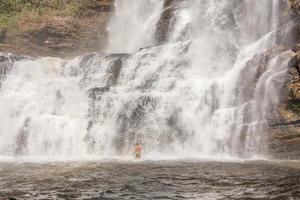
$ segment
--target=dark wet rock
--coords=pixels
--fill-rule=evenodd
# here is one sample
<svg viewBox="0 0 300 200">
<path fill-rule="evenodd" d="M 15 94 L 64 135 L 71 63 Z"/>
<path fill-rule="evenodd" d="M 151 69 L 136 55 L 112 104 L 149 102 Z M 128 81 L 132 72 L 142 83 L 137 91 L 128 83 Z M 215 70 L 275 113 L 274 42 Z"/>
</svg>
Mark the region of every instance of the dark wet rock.
<svg viewBox="0 0 300 200">
<path fill-rule="evenodd" d="M 141 96 L 137 98 L 134 98 L 123 105 L 123 107 L 118 114 L 118 119 L 117 117 L 118 125 L 118 134 L 115 139 L 115 148 L 116 146 L 119 153 L 124 152 L 124 148 L 129 148 L 133 145 L 133 138 L 139 137 L 138 136 L 138 131 L 143 124 L 144 124 L 147 117 L 149 115 L 154 111 L 158 103 L 156 98 L 149 96 Z M 131 142 L 130 147 L 125 145 L 125 143 L 128 139 Z"/>
<path fill-rule="evenodd" d="M 113 194 L 113 191 L 111 190 L 107 190 L 100 192 L 99 195 L 102 196 L 106 195 Z"/>
<path fill-rule="evenodd" d="M 6 77 L 6 76 L 12 69 L 14 62 L 19 61 L 25 59 L 33 59 L 33 58 L 28 56 L 15 54 L 9 54 L 1 53 L 0 51 L 0 89 L 1 87 L 1 83 Z"/>
<path fill-rule="evenodd" d="M 300 100 L 300 62 L 299 51 L 298 51 L 296 56 L 295 56 L 290 60 L 289 65 L 289 69 L 290 79 L 288 84 L 290 99 L 292 100 Z M 297 103 L 296 101 L 294 102 Z"/>
<path fill-rule="evenodd" d="M 171 19 L 173 15 L 173 11 L 170 7 L 171 1 L 165 1 L 164 6 L 165 9 L 160 18 L 157 24 L 157 27 L 155 35 L 156 37 L 157 44 L 162 44 L 160 43 L 166 42 L 169 29 L 171 21 Z M 169 7 L 170 8 L 166 8 L 167 7 Z"/>
<path fill-rule="evenodd" d="M 112 54 L 106 55 L 106 58 L 111 59 L 115 59 L 126 58 L 130 56 L 130 54 L 126 53 L 114 53 L 116 54 Z"/>
<path fill-rule="evenodd" d="M 300 65 L 300 59 L 298 55 L 295 55 L 289 62 L 288 64 L 289 68 L 295 68 L 293 67 L 297 68 L 297 70 L 299 73 L 300 75 L 299 63 Z M 296 49 L 293 50 L 296 52 L 298 52 L 298 50 Z"/>
<path fill-rule="evenodd" d="M 109 63 L 107 64 L 105 61 L 105 65 L 108 65 L 107 69 L 106 69 L 105 73 L 107 73 L 108 77 L 107 81 L 101 86 L 89 90 L 89 95 L 90 93 L 93 98 L 95 93 L 104 92 L 108 90 L 103 88 L 108 88 L 114 86 L 117 82 L 124 61 L 128 58 L 129 54 L 114 54 L 104 55 L 96 53 L 89 53 L 81 56 L 81 59 L 79 64 L 79 68 L 76 68 L 76 67 L 72 69 L 70 75 L 75 76 L 81 74 L 83 75 L 82 80 L 83 83 L 89 80 L 92 75 L 98 72 L 96 71 L 102 67 L 106 67 L 107 66 L 102 66 L 103 59 L 107 61 Z"/>
<path fill-rule="evenodd" d="M 163 9 L 163 13 L 162 13 L 158 22 L 156 26 L 157 26 L 155 36 L 157 44 L 161 44 L 167 41 L 168 33 L 171 27 L 172 23 L 171 21 L 174 14 L 172 13 L 177 10 L 177 6 L 180 5 L 178 2 L 183 2 L 186 0 L 165 0 L 164 2 Z"/>
<path fill-rule="evenodd" d="M 94 87 L 96 88 L 92 88 L 88 90 L 89 96 L 91 98 L 94 100 L 100 100 L 100 96 L 104 93 L 109 91 L 111 89 L 108 87 Z"/>
<path fill-rule="evenodd" d="M 6 38 L 7 30 L 5 29 L 0 29 L 0 43 L 3 43 L 4 42 Z"/>
<path fill-rule="evenodd" d="M 298 117 L 294 117 L 294 121 L 298 119 L 300 119 L 300 100 L 298 97 L 297 99 L 293 98 L 291 99 L 290 99 L 287 101 L 285 105 L 285 109 L 291 112 L 297 116 Z"/>
<path fill-rule="evenodd" d="M 148 111 L 153 111 L 156 106 L 157 102 L 156 99 L 150 96 L 142 96 L 129 102 L 124 105 L 124 109 L 121 112 L 120 119 L 130 122 L 130 127 L 139 127 L 139 123 L 140 123 L 145 119 L 147 114 L 148 114 Z M 129 110 L 131 111 L 128 113 L 128 108 L 133 108 Z"/>
<path fill-rule="evenodd" d="M 114 85 L 116 84 L 119 77 L 120 72 L 124 61 L 129 57 L 129 54 L 128 54 L 122 53 L 124 54 L 111 54 L 107 56 L 106 55 L 106 60 L 107 59 L 111 60 L 109 65 L 111 66 L 108 69 L 107 73 L 111 73 L 111 75 L 109 79 L 108 84 L 109 86 Z"/>
<path fill-rule="evenodd" d="M 113 192 L 112 190 L 106 190 L 105 193 L 110 194 L 114 193 Z"/>
<path fill-rule="evenodd" d="M 109 87 L 97 87 L 89 89 L 89 92 L 94 93 L 101 93 L 108 92 L 109 91 Z"/>
<path fill-rule="evenodd" d="M 27 152 L 27 148 L 29 132 L 29 127 L 31 119 L 29 116 L 24 122 L 22 129 L 20 131 L 18 136 L 17 136 L 15 144 L 16 144 L 15 151 L 15 155 L 19 156 L 20 155 L 25 155 Z"/>
<path fill-rule="evenodd" d="M 93 61 L 93 58 L 98 56 L 98 54 L 96 53 L 90 53 L 86 54 L 83 54 L 85 55 L 81 56 L 82 58 L 79 64 L 79 67 L 82 68 L 86 68 L 90 66 L 92 61 Z"/>
<path fill-rule="evenodd" d="M 6 56 L 2 55 L 1 57 L 0 55 L 0 62 L 8 62 L 9 60 L 10 59 Z"/>
<path fill-rule="evenodd" d="M 97 58 L 99 55 L 96 53 L 87 53 L 89 54 L 84 54 L 80 56 L 80 61 L 78 65 L 79 66 L 72 67 L 69 73 L 70 76 L 77 76 L 83 74 L 84 76 L 82 81 L 84 81 L 84 80 L 88 74 L 88 69 L 92 63 L 94 58 Z"/>
<path fill-rule="evenodd" d="M 167 122 L 166 123 L 170 129 L 169 133 L 176 137 L 177 138 L 182 142 L 184 143 L 184 142 L 187 138 L 188 137 L 187 132 L 184 128 L 184 127 L 180 118 L 181 113 L 182 111 L 181 109 L 177 109 L 167 118 Z M 169 142 L 171 142 L 170 140 Z"/>
<path fill-rule="evenodd" d="M 131 185 L 126 184 L 119 190 L 122 191 L 127 190 L 132 192 L 136 191 L 135 187 L 134 187 Z"/>
<path fill-rule="evenodd" d="M 89 132 L 93 127 L 97 120 L 100 111 L 97 105 L 98 102 L 101 101 L 101 98 L 103 94 L 110 91 L 110 88 L 108 87 L 95 87 L 88 90 L 88 95 L 90 99 L 89 106 L 88 116 L 90 120 L 88 124 L 87 131 Z M 93 147 L 95 142 L 93 138 L 89 133 L 85 139 L 90 144 L 89 146 Z"/>
<path fill-rule="evenodd" d="M 11 66 L 12 68 L 14 62 L 19 61 L 25 59 L 33 59 L 33 58 L 28 56 L 15 54 L 1 54 L 0 52 L 0 75 L 6 75 L 11 70 Z"/>
<path fill-rule="evenodd" d="M 18 54 L 4 53 L 0 53 L 0 63 L 3 62 L 9 62 L 7 61 L 14 62 L 19 61 L 25 59 L 33 60 L 32 59 L 34 58 L 29 56 Z"/>
<path fill-rule="evenodd" d="M 300 126 L 300 120 L 294 120 L 296 121 L 282 122 L 277 122 L 276 124 L 272 124 L 271 127 L 287 126 Z"/>
<path fill-rule="evenodd" d="M 90 121 L 89 124 L 87 129 L 88 133 L 85 137 L 84 139 L 88 147 L 88 152 L 93 153 L 95 151 L 95 147 L 96 143 L 95 138 L 89 133 L 91 132 L 89 132 L 93 125 L 93 124 L 90 123 L 91 122 L 93 123 L 93 121 Z"/>
<path fill-rule="evenodd" d="M 296 16 L 300 14 L 300 0 L 288 0 L 290 11 L 293 15 L 297 15 Z"/>
<path fill-rule="evenodd" d="M 250 99 L 254 97 L 254 90 L 255 92 L 257 82 L 262 75 L 266 72 L 270 60 L 288 49 L 288 48 L 280 46 L 276 46 L 254 56 L 254 57 L 247 61 L 246 65 L 247 65 L 241 72 L 239 77 L 238 82 L 239 87 L 235 90 L 237 90 L 237 94 L 239 94 L 237 101 L 242 104 L 246 102 Z"/>
<path fill-rule="evenodd" d="M 269 147 L 270 151 L 274 156 L 275 158 L 284 159 L 300 159 L 300 75 L 298 69 L 299 65 L 298 64 L 299 61 L 296 55 L 289 63 L 289 67 L 288 72 L 290 77 L 287 83 L 286 90 L 290 92 L 286 95 L 287 99 L 278 107 L 277 112 L 280 116 L 275 120 L 270 123 L 269 133 L 270 137 L 269 142 Z"/>
<path fill-rule="evenodd" d="M 153 83 L 154 83 L 159 79 L 159 75 L 158 73 L 154 73 L 152 74 L 151 74 L 147 76 L 146 76 L 141 85 L 136 88 L 137 89 L 142 90 L 140 91 L 146 92 L 150 90 L 153 85 Z"/>
<path fill-rule="evenodd" d="M 289 63 L 289 68 L 288 72 L 290 76 L 289 80 L 288 80 L 286 89 L 289 93 L 285 102 L 280 105 L 277 110 L 279 114 L 279 118 L 271 123 L 270 124 L 270 136 L 271 134 L 270 143 L 271 151 L 279 158 L 284 158 L 299 159 L 300 151 L 300 89 L 300 75 L 298 69 L 298 59 L 296 55 Z"/>
</svg>

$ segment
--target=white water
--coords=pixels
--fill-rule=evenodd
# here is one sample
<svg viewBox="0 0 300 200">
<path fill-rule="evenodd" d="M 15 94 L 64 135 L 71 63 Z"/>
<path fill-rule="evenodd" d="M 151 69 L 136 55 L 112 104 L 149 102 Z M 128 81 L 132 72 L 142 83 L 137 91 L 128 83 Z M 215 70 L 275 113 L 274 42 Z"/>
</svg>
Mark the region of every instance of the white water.
<svg viewBox="0 0 300 200">
<path fill-rule="evenodd" d="M 149 0 L 145 1 L 137 0 L 131 0 L 127 1 L 121 0 L 115 0 L 115 15 L 111 18 L 111 22 L 107 29 L 109 34 L 109 44 L 106 52 L 112 53 L 116 53 L 133 52 L 137 50 L 142 47 L 149 46 L 153 45 L 153 40 L 154 40 L 157 21 L 159 20 L 161 12 L 163 8 L 163 0 Z"/>
<path fill-rule="evenodd" d="M 107 52 L 120 53 L 132 53 L 128 56 L 124 55 L 101 56 L 96 54 L 83 55 L 70 60 L 64 60 L 56 58 L 43 58 L 32 61 L 26 60 L 15 62 L 11 72 L 2 83 L 0 94 L 0 156 L 22 155 L 36 157 L 82 157 L 97 156 L 101 157 L 114 156 L 122 156 L 127 157 L 131 155 L 133 145 L 137 140 L 142 143 L 146 157 L 153 158 L 241 157 L 248 158 L 267 155 L 265 127 L 268 119 L 277 114 L 273 112 L 280 101 L 281 88 L 285 80 L 286 61 L 291 57 L 286 53 L 276 56 L 265 63 L 256 55 L 275 45 L 275 34 L 270 32 L 278 26 L 278 0 L 257 3 L 253 0 L 238 1 L 202 0 L 181 1 L 175 4 L 167 34 L 167 40 L 162 46 L 155 46 L 156 24 L 164 10 L 163 1 L 115 0 L 116 11 L 108 27 L 110 36 Z"/>
</svg>

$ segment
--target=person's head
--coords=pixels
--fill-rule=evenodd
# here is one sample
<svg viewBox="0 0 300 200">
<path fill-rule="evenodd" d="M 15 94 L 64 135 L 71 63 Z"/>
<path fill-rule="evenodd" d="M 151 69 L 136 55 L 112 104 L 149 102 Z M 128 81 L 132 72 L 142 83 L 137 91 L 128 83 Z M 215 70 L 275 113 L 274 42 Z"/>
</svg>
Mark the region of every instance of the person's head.
<svg viewBox="0 0 300 200">
<path fill-rule="evenodd" d="M 136 144 L 137 145 L 139 145 L 138 141 Z"/>
</svg>

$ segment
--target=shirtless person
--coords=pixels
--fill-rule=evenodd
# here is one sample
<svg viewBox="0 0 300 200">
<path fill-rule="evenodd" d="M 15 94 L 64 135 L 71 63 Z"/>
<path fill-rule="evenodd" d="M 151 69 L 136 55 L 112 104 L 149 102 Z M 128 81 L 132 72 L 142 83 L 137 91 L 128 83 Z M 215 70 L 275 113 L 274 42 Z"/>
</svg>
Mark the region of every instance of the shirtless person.
<svg viewBox="0 0 300 200">
<path fill-rule="evenodd" d="M 141 158 L 141 154 L 142 148 L 140 144 L 138 143 L 136 143 L 134 150 L 134 158 L 136 159 L 140 159 Z"/>
</svg>

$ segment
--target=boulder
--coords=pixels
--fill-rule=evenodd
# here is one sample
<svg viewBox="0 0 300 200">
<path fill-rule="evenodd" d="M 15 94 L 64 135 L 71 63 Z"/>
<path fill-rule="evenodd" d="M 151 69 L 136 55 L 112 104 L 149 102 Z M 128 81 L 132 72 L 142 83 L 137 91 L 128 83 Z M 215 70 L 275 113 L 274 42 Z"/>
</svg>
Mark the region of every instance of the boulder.
<svg viewBox="0 0 300 200">
<path fill-rule="evenodd" d="M 7 30 L 6 29 L 2 29 L 2 31 L 0 28 L 0 43 L 4 43 L 4 42 L 6 38 Z"/>
<path fill-rule="evenodd" d="M 300 13 L 300 0 L 288 0 L 289 7 L 292 14 L 295 15 L 299 15 Z"/>
</svg>

